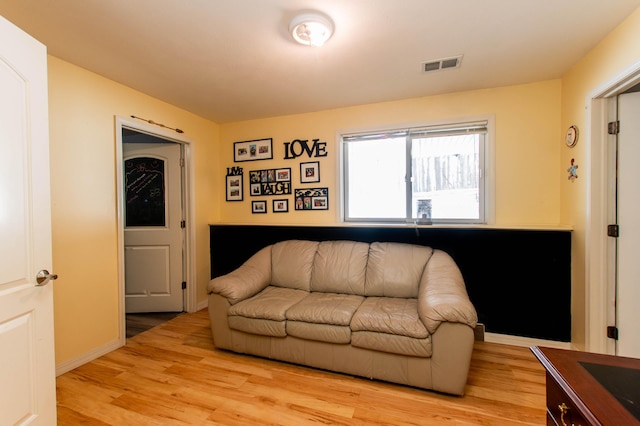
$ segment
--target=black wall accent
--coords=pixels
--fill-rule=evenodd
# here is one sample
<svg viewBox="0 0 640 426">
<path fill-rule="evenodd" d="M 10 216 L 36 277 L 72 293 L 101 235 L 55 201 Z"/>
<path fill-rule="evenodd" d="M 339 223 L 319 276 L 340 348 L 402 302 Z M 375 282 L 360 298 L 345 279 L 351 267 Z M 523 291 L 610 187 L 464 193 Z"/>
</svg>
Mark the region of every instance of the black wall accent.
<svg viewBox="0 0 640 426">
<path fill-rule="evenodd" d="M 440 249 L 451 255 L 458 265 L 464 278 L 470 298 L 478 313 L 479 319 L 489 332 L 567 342 L 571 339 L 571 232 L 563 230 L 537 230 L 472 228 L 329 226 L 210 225 L 211 276 L 216 277 L 231 272 L 264 246 L 287 239 L 327 240 L 350 240 L 367 242 L 382 241 L 418 244 Z"/>
</svg>

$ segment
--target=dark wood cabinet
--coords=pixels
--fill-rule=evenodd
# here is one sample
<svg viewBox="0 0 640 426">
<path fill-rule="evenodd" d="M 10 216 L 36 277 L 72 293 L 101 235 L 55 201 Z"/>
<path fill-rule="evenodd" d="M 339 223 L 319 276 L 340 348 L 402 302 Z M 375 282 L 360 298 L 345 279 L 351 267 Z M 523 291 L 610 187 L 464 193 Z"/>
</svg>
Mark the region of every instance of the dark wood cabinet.
<svg viewBox="0 0 640 426">
<path fill-rule="evenodd" d="M 535 346 L 530 349 L 546 370 L 547 414 L 547 424 L 560 426 L 573 425 L 577 426 L 600 425 L 605 426 L 640 425 L 640 359 L 635 359 L 583 352 L 539 347 Z"/>
</svg>

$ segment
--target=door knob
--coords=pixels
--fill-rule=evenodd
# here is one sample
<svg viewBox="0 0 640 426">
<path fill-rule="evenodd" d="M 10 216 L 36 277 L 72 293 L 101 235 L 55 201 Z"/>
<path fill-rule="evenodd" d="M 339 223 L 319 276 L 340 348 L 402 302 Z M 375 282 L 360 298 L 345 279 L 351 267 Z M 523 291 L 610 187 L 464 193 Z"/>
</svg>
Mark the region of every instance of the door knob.
<svg viewBox="0 0 640 426">
<path fill-rule="evenodd" d="M 36 278 L 37 286 L 43 286 L 47 284 L 50 280 L 54 280 L 58 278 L 57 274 L 50 274 L 48 270 L 42 269 L 44 270 L 41 270 L 37 273 Z"/>
</svg>

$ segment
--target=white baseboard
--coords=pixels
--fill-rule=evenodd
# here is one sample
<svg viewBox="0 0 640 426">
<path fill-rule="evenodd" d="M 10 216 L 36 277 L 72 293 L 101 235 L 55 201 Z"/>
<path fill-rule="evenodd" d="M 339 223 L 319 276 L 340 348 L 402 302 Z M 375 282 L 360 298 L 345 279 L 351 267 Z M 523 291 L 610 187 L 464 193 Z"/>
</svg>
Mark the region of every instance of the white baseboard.
<svg viewBox="0 0 640 426">
<path fill-rule="evenodd" d="M 484 333 L 484 339 L 486 342 L 517 346 L 529 347 L 534 346 L 541 346 L 562 349 L 574 349 L 570 342 L 562 342 L 547 340 L 531 338 L 516 336 L 492 333 Z"/>
<path fill-rule="evenodd" d="M 108 343 L 100 347 L 94 349 L 80 356 L 57 365 L 56 366 L 56 376 L 59 376 L 98 358 L 123 346 L 126 342 L 126 340 L 122 341 L 119 339 Z M 203 301 L 199 302 L 196 307 L 196 311 L 208 308 L 208 298 Z"/>
<path fill-rule="evenodd" d="M 76 358 L 64 362 L 60 364 L 56 365 L 56 376 L 59 376 L 98 358 L 123 346 L 122 342 L 118 339 L 84 354 Z"/>
<path fill-rule="evenodd" d="M 208 308 L 208 298 L 202 301 L 197 304 L 197 311 L 199 311 Z"/>
</svg>

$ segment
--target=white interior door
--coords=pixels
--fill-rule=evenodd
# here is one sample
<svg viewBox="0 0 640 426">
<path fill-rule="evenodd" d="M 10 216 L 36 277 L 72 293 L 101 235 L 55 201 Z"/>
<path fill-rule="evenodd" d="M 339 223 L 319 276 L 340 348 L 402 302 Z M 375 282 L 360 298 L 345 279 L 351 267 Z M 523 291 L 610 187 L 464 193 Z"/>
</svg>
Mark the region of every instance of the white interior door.
<svg viewBox="0 0 640 426">
<path fill-rule="evenodd" d="M 36 276 L 40 270 L 52 271 L 50 195 L 46 48 L 0 16 L 0 425 L 31 424 L 51 425 L 56 423 L 55 366 L 53 324 L 53 291 L 50 274 L 42 273 L 43 285 L 38 286 Z"/>
<path fill-rule="evenodd" d="M 183 308 L 183 239 L 184 230 L 181 225 L 183 219 L 182 206 L 181 148 L 178 143 L 123 143 L 124 168 L 124 189 L 125 223 L 124 231 L 125 285 L 125 304 L 127 313 L 152 312 L 181 312 Z"/>
<path fill-rule="evenodd" d="M 618 328 L 619 339 L 616 343 L 616 355 L 640 358 L 640 299 L 640 141 L 640 92 L 619 95 L 618 114 L 620 124 L 619 141 L 618 186 L 618 223 L 620 230 L 618 241 L 618 273 L 616 301 L 616 324 Z"/>
</svg>

